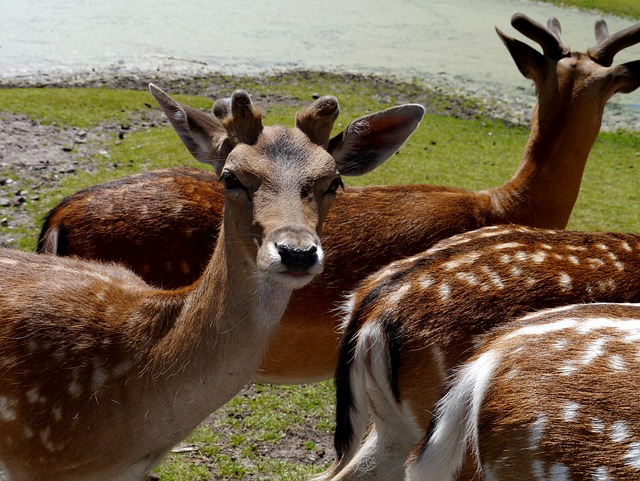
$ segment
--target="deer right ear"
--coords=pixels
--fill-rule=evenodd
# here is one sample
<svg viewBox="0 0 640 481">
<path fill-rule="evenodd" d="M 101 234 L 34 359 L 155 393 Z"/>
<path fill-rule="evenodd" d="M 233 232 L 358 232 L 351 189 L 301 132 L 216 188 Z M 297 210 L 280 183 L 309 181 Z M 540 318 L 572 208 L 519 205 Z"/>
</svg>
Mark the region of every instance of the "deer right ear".
<svg viewBox="0 0 640 481">
<path fill-rule="evenodd" d="M 397 152 L 418 126 L 423 117 L 425 110 L 423 106 L 416 104 L 408 104 L 387 109 L 352 121 L 344 131 L 331 139 L 327 150 L 336 160 L 338 170 L 341 175 L 352 176 L 362 175 L 373 170 Z"/>
<path fill-rule="evenodd" d="M 228 135 L 225 128 L 209 115 L 197 109 L 179 103 L 154 84 L 150 84 L 149 89 L 169 120 L 171 124 L 193 157 L 200 162 L 212 165 L 216 174 L 220 176 L 225 160 L 232 148 L 228 140 Z"/>
<path fill-rule="evenodd" d="M 546 57 L 530 46 L 516 39 L 505 34 L 500 29 L 496 28 L 497 33 L 508 50 L 519 70 L 525 78 L 532 80 L 537 83 L 540 78 L 540 74 L 544 69 L 548 61 Z"/>
</svg>

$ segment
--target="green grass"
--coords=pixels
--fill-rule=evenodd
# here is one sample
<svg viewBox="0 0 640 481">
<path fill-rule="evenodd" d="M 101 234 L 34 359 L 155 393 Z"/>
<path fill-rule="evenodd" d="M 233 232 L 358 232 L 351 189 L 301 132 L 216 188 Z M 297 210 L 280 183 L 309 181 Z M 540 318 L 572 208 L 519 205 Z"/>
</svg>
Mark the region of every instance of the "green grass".
<svg viewBox="0 0 640 481">
<path fill-rule="evenodd" d="M 193 445 L 189 451 L 171 454 L 158 470 L 163 481 L 266 479 L 299 480 L 319 471 L 330 459 L 330 453 L 324 458 L 317 453 L 320 433 L 326 438 L 331 431 L 333 419 L 333 387 L 331 381 L 309 386 L 258 386 L 242 393 L 217 412 L 211 420 L 197 429 L 185 443 Z M 401 151 L 375 172 L 361 178 L 345 179 L 348 184 L 433 183 L 480 189 L 503 183 L 513 175 L 528 135 L 528 129 L 482 118 L 465 120 L 430 113 Z M 569 226 L 574 229 L 638 231 L 640 227 L 638 183 L 640 139 L 637 133 L 600 134 L 587 165 L 581 193 Z M 343 128 L 354 117 L 383 108 L 398 101 L 429 98 L 434 111 L 447 109 L 446 98 L 425 93 L 423 87 L 409 83 L 391 82 L 380 85 L 358 77 L 348 84 L 335 75 L 296 73 L 276 76 L 263 83 L 254 83 L 244 77 L 236 84 L 254 93 L 283 96 L 283 104 L 273 104 L 266 112 L 265 122 L 292 125 L 297 106 L 307 105 L 313 92 L 337 94 L 342 110 L 338 128 Z M 88 128 L 103 122 L 125 123 L 156 104 L 147 92 L 98 89 L 0 89 L 0 110 L 26 114 L 33 119 L 58 125 Z M 40 202 L 30 204 L 32 215 L 39 217 L 62 198 L 80 188 L 143 170 L 179 165 L 200 165 L 187 153 L 173 130 L 166 126 L 127 134 L 120 143 L 115 136 L 102 147 L 110 153 L 110 160 L 102 160 L 99 173 L 79 173 L 66 177 L 59 188 L 42 195 Z M 291 460 L 279 448 L 307 424 L 314 430 L 295 439 L 311 457 L 320 458 L 314 463 Z M 199 97 L 178 97 L 185 103 L 209 108 L 212 100 Z M 22 248 L 33 248 L 36 232 L 24 232 Z M 456 103 L 473 101 L 455 99 Z"/>
<path fill-rule="evenodd" d="M 157 108 L 157 105 L 149 93 L 145 91 L 86 88 L 67 89 L 63 88 L 16 88 L 14 89 L 0 89 L 0 111 L 25 114 L 45 124 L 51 124 L 63 127 L 75 126 L 79 128 L 86 128 L 104 123 L 114 123 L 127 124 L 133 112 Z M 176 99 L 197 107 L 211 107 L 211 100 L 192 96 L 175 96 Z"/>
<path fill-rule="evenodd" d="M 615 14 L 621 16 L 632 18 L 640 18 L 640 5 L 637 0 L 558 0 L 547 0 L 548 2 L 561 6 L 571 6 L 587 10 L 595 10 L 604 13 Z"/>
</svg>

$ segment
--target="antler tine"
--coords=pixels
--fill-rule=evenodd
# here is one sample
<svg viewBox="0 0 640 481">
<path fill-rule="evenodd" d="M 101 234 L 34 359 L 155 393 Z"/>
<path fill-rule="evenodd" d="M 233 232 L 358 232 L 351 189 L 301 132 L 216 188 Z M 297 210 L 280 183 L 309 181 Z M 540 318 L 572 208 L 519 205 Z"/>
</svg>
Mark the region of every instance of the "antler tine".
<svg viewBox="0 0 640 481">
<path fill-rule="evenodd" d="M 323 147 L 327 148 L 329 143 L 330 136 L 333 125 L 339 113 L 339 107 L 338 100 L 332 96 L 323 96 L 314 101 L 310 106 L 297 113 L 296 118 L 296 126 L 307 135 L 312 142 Z"/>
<path fill-rule="evenodd" d="M 263 129 L 262 120 L 262 115 L 259 108 L 254 106 L 248 93 L 242 90 L 235 90 L 230 98 L 219 99 L 214 103 L 213 110 L 214 115 L 220 120 L 226 129 L 231 140 L 235 143 L 243 143 L 251 145 L 255 144 L 259 136 Z"/>
<path fill-rule="evenodd" d="M 606 24 L 603 19 L 597 19 L 595 28 L 597 44 L 588 50 L 588 54 L 591 59 L 603 66 L 607 67 L 612 65 L 615 55 L 620 51 L 630 46 L 640 43 L 640 23 L 634 25 L 609 36 Z"/>
<path fill-rule="evenodd" d="M 513 27 L 524 35 L 538 43 L 542 48 L 545 56 L 555 60 L 562 58 L 566 55 L 566 49 L 562 44 L 560 37 L 552 30 L 560 31 L 560 25 L 557 19 L 549 19 L 550 28 L 547 28 L 529 17 L 521 13 L 517 13 L 512 16 L 511 23 Z"/>
</svg>

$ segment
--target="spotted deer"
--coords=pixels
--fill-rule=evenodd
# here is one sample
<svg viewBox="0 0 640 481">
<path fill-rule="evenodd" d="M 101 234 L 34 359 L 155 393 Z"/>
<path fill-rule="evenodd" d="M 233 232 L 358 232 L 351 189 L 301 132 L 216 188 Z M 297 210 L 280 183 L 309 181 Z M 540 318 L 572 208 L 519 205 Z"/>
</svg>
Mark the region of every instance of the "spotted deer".
<svg viewBox="0 0 640 481">
<path fill-rule="evenodd" d="M 349 188 L 337 198 L 323 235 L 327 263 L 323 274 L 294 294 L 272 344 L 253 380 L 276 383 L 307 383 L 332 377 L 336 367 L 340 317 L 335 308 L 362 278 L 391 261 L 419 253 L 445 237 L 489 225 L 512 223 L 548 228 L 565 228 L 578 194 L 585 163 L 600 128 L 604 105 L 617 92 L 631 92 L 640 84 L 640 62 L 609 67 L 617 51 L 638 41 L 639 24 L 606 40 L 606 23 L 597 22 L 599 44 L 587 54 L 573 53 L 561 42 L 559 22 L 552 20 L 548 30 L 519 13 L 511 20 L 515 27 L 543 47 L 544 54 L 498 31 L 521 73 L 535 83 L 538 101 L 531 120 L 531 134 L 514 177 L 501 186 L 476 192 L 450 187 L 427 185 L 398 185 Z M 48 214 L 39 239 L 39 251 L 126 263 L 152 284 L 175 288 L 189 283 L 199 276 L 214 243 L 222 208 L 222 192 L 209 173 L 194 169 L 170 169 L 146 173 L 90 188 L 70 196 Z M 140 202 L 140 192 L 144 192 L 145 202 Z M 402 216 L 396 212 L 401 204 Z"/>
<path fill-rule="evenodd" d="M 469 357 L 482 334 L 532 311 L 572 304 L 600 302 L 640 302 L 640 235 L 538 229 L 521 226 L 506 225 L 488 227 L 452 237 L 413 257 L 392 263 L 366 279 L 349 300 L 336 377 L 336 463 L 320 478 L 336 480 L 403 480 L 403 462 L 429 429 L 436 403 L 446 391 L 447 380 L 458 365 Z"/>
<path fill-rule="evenodd" d="M 149 87 L 189 151 L 198 159 L 210 161 L 224 188 L 224 214 L 216 246 L 202 277 L 190 286 L 168 291 L 152 287 L 123 266 L 3 249 L 0 254 L 0 463 L 12 481 L 140 480 L 162 459 L 165 454 L 215 409 L 231 398 L 248 382 L 258 366 L 294 289 L 301 288 L 322 270 L 325 261 L 319 235 L 326 212 L 342 182 L 340 176 L 366 173 L 394 153 L 420 122 L 425 109 L 418 105 L 404 105 L 369 115 L 350 123 L 340 140 L 328 145 L 329 134 L 339 109 L 335 97 L 323 97 L 298 114 L 296 128 L 262 125 L 262 117 L 246 92 L 236 90 L 230 98 L 216 101 L 213 110 L 220 122 L 198 110 L 177 103 L 157 87 Z"/>
<path fill-rule="evenodd" d="M 605 303 L 567 306 L 533 313 L 499 327 L 485 336 L 473 350 L 473 356 L 463 364 L 451 381 L 451 388 L 440 402 L 434 415 L 435 428 L 407 465 L 407 481 L 499 480 L 532 481 L 547 479 L 570 481 L 624 479 L 631 480 L 640 479 L 640 424 L 637 419 L 640 406 L 640 304 L 609 304 Z"/>
</svg>

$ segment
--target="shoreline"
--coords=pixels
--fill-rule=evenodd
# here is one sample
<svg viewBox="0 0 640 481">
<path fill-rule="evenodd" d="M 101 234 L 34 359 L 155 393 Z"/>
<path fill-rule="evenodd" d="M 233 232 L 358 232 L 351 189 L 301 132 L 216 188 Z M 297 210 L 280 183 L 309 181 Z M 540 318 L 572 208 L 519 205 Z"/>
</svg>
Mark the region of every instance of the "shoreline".
<svg viewBox="0 0 640 481">
<path fill-rule="evenodd" d="M 221 92 L 229 92 L 242 87 L 243 82 L 257 84 L 299 76 L 328 75 L 340 77 L 346 82 L 355 78 L 380 84 L 386 87 L 411 84 L 423 90 L 425 94 L 431 93 L 449 99 L 454 103 L 466 100 L 481 106 L 477 111 L 469 112 L 470 116 L 478 115 L 518 125 L 527 126 L 536 100 L 533 83 L 523 78 L 522 85 L 508 90 L 503 86 L 438 75 L 403 77 L 387 72 L 376 73 L 344 70 L 327 70 L 303 68 L 259 70 L 243 73 L 224 73 L 206 68 L 199 64 L 190 69 L 138 69 L 116 65 L 103 68 L 79 70 L 60 69 L 11 75 L 0 75 L 0 88 L 102 88 L 146 90 L 150 82 L 159 84 L 176 93 L 202 96 L 213 98 Z M 624 94 L 619 94 L 608 103 L 604 113 L 601 132 L 629 131 L 640 132 L 640 104 L 626 103 L 620 99 Z M 420 102 L 420 98 L 404 98 L 409 102 Z M 446 111 L 433 111 L 429 113 L 448 115 Z"/>
</svg>

